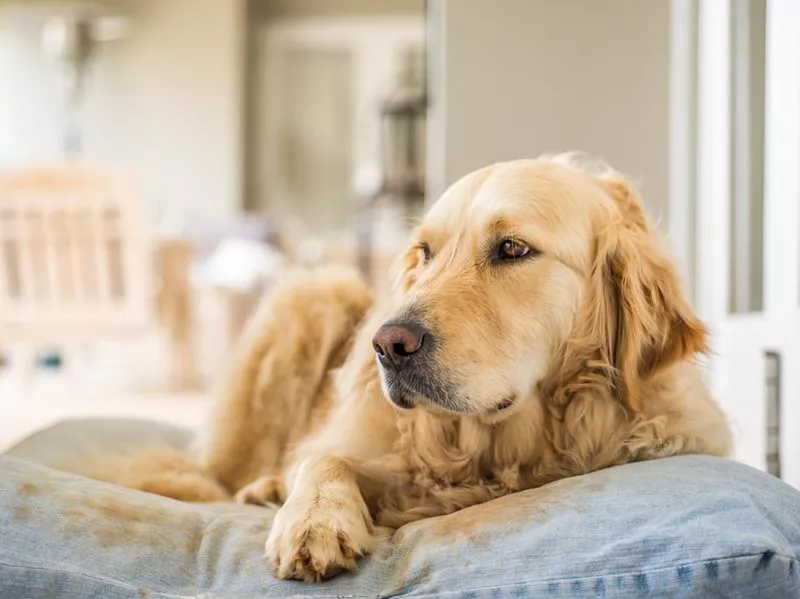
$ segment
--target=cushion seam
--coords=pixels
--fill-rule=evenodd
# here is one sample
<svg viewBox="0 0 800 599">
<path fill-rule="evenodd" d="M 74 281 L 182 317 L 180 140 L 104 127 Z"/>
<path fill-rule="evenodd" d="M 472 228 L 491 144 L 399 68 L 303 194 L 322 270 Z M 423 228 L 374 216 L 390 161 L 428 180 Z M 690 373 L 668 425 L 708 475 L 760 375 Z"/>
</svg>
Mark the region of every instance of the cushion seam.
<svg viewBox="0 0 800 599">
<path fill-rule="evenodd" d="M 510 584 L 496 585 L 446 591 L 445 594 L 451 593 L 476 592 L 487 590 L 526 587 L 537 585 L 592 580 L 622 576 L 644 575 L 710 563 L 725 563 L 738 560 L 761 558 L 765 552 L 759 552 L 716 558 L 710 558 L 677 563 L 670 566 L 653 568 L 641 570 L 632 570 L 585 576 L 578 576 L 558 578 L 545 578 L 534 580 L 528 580 Z M 390 599 L 395 597 L 412 596 L 404 591 L 378 595 L 379 599 Z M 773 559 L 777 558 L 800 564 L 800 558 L 788 556 L 774 552 Z M 414 598 L 437 597 L 442 596 L 442 592 L 426 592 L 422 594 L 413 594 Z"/>
</svg>

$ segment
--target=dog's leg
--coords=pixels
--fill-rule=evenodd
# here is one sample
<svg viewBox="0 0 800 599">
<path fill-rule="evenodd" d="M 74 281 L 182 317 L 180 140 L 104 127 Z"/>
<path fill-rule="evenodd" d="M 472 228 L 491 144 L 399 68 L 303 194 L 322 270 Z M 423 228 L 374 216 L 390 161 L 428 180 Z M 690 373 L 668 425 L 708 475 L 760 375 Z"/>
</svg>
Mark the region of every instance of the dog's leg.
<svg viewBox="0 0 800 599">
<path fill-rule="evenodd" d="M 342 461 L 332 456 L 304 461 L 297 472 L 297 482 L 285 504 L 278 512 L 266 544 L 267 555 L 280 578 L 293 578 L 314 582 L 327 578 L 344 570 L 357 569 L 356 558 L 370 552 L 373 544 L 371 516 L 358 486 L 355 473 Z"/>
<path fill-rule="evenodd" d="M 339 366 L 359 323 L 371 305 L 371 294 L 354 272 L 336 268 L 312 273 L 299 273 L 273 291 L 256 310 L 236 348 L 232 366 L 217 393 L 217 404 L 198 448 L 200 466 L 222 483 L 230 492 L 235 493 L 265 477 L 281 477 L 287 448 L 307 434 L 319 417 L 318 413 L 327 409 L 333 395 L 327 382 L 331 368 Z M 240 500 L 259 501 L 280 499 L 280 489 L 260 483 L 239 495 Z M 256 496 L 255 491 L 270 491 L 262 497 Z"/>
<path fill-rule="evenodd" d="M 285 485 L 289 496 L 276 516 L 266 546 L 267 556 L 281 578 L 292 578 L 309 581 L 318 581 L 344 570 L 355 570 L 357 557 L 368 554 L 373 547 L 371 511 L 375 511 L 375 493 L 366 487 L 367 483 L 357 471 L 357 465 L 390 455 L 398 435 L 396 411 L 382 395 L 370 339 L 381 319 L 374 315 L 358 334 L 349 357 L 342 369 L 338 380 L 336 405 L 324 427 L 316 434 L 299 445 L 293 455 L 294 462 L 287 472 Z"/>
</svg>

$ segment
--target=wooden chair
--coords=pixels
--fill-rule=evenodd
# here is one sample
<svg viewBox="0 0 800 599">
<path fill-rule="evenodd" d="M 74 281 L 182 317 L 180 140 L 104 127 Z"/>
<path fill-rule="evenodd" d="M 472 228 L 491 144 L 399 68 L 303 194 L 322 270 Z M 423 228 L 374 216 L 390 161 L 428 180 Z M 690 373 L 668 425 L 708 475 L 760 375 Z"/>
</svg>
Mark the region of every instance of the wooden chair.
<svg viewBox="0 0 800 599">
<path fill-rule="evenodd" d="M 194 358 L 192 318 L 194 314 L 193 303 L 193 292 L 190 275 L 192 262 L 196 249 L 192 243 L 185 239 L 162 239 L 158 244 L 155 254 L 155 268 L 159 282 L 155 300 L 155 305 L 160 324 L 167 334 L 171 349 L 171 385 L 174 390 L 182 391 L 195 390 L 198 382 Z"/>
<path fill-rule="evenodd" d="M 129 180 L 124 176 L 95 170 L 75 163 L 32 168 L 0 176 L 0 343 L 6 346 L 14 344 L 30 347 L 59 346 L 124 338 L 147 327 L 151 304 L 148 243 Z"/>
</svg>

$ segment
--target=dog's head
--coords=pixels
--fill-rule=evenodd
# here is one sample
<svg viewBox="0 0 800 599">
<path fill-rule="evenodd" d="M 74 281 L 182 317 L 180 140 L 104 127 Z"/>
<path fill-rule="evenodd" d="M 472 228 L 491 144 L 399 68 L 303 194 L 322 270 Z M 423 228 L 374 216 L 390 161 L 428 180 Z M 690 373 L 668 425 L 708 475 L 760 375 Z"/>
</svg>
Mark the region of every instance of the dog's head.
<svg viewBox="0 0 800 599">
<path fill-rule="evenodd" d="M 453 185 L 429 211 L 406 253 L 399 259 L 397 277 L 398 309 L 376 332 L 373 341 L 385 394 L 399 408 L 418 407 L 501 418 L 532 397 L 545 379 L 576 383 L 599 371 L 609 388 L 630 411 L 642 410 L 642 383 L 659 370 L 706 349 L 706 332 L 681 294 L 676 274 L 647 222 L 638 197 L 628 182 L 615 172 L 590 173 L 573 166 L 563 157 L 498 164 L 472 173 Z"/>
</svg>

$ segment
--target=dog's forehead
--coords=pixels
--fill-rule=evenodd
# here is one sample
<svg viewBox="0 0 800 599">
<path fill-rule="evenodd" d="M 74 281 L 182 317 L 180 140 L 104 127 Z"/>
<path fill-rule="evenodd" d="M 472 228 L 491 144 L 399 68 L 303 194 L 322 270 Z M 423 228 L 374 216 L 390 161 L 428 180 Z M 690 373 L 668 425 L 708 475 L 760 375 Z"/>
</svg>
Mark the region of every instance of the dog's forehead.
<svg viewBox="0 0 800 599">
<path fill-rule="evenodd" d="M 432 231 L 443 231 L 459 226 L 467 217 L 467 213 L 477 193 L 494 167 L 487 167 L 473 172 L 460 179 L 446 190 L 442 196 L 435 202 L 426 215 L 423 222 L 423 228 Z"/>
<path fill-rule="evenodd" d="M 545 226 L 553 233 L 566 225 L 573 229 L 577 221 L 584 221 L 589 209 L 589 205 L 597 190 L 591 178 L 568 167 L 543 161 L 529 160 L 498 164 L 467 175 L 452 186 L 430 210 L 423 224 L 425 229 L 438 231 L 442 233 L 462 230 L 465 226 L 474 227 L 490 226 L 499 221 L 518 223 L 533 223 Z"/>
</svg>

